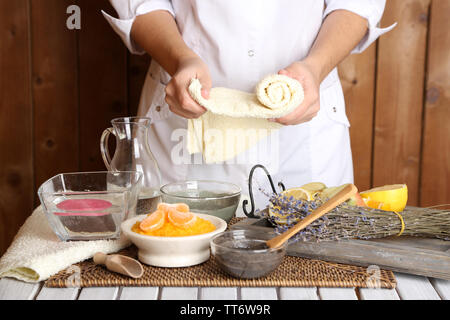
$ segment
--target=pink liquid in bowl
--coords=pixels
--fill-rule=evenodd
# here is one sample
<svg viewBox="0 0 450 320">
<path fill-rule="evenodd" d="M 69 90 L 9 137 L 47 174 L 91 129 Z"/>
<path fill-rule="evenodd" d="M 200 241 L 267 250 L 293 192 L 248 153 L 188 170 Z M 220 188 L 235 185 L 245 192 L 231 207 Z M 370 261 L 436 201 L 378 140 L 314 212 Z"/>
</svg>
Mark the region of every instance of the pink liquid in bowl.
<svg viewBox="0 0 450 320">
<path fill-rule="evenodd" d="M 69 199 L 61 202 L 56 205 L 58 209 L 66 211 L 79 211 L 77 212 L 56 212 L 53 214 L 60 216 L 102 216 L 110 214 L 109 212 L 99 212 L 107 209 L 112 206 L 111 202 L 105 200 L 99 199 Z"/>
</svg>

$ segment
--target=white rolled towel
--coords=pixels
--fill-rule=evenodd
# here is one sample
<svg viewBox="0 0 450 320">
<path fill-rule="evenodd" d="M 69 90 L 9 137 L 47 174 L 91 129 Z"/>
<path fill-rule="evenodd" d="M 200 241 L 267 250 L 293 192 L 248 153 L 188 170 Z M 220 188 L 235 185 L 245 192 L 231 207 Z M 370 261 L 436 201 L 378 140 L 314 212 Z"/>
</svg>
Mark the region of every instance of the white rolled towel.
<svg viewBox="0 0 450 320">
<path fill-rule="evenodd" d="M 25 222 L 19 231 L 8 250 L 0 259 L 0 278 L 5 277 L 12 277 L 27 282 L 37 282 L 42 281 L 74 264 L 90 258 L 97 252 L 111 253 L 116 252 L 130 245 L 130 241 L 122 236 L 121 239 L 115 240 L 75 241 L 61 241 L 52 230 L 44 213 L 40 205 Z"/>
<path fill-rule="evenodd" d="M 228 88 L 218 87 L 211 89 L 209 99 L 205 99 L 201 94 L 202 85 L 198 79 L 192 79 L 188 90 L 193 99 L 202 106 L 214 114 L 223 115 L 239 118 L 247 117 L 262 118 L 278 118 L 288 114 L 301 104 L 304 98 L 304 93 L 302 85 L 296 80 L 284 75 L 275 74 L 264 77 L 256 86 L 255 93 L 250 93 Z"/>
<path fill-rule="evenodd" d="M 266 120 L 270 118 L 280 118 L 290 113 L 301 104 L 304 98 L 304 91 L 302 85 L 296 80 L 287 76 L 275 74 L 267 76 L 259 82 L 255 88 L 255 94 L 232 89 L 219 87 L 212 88 L 208 99 L 203 98 L 201 94 L 202 85 L 198 79 L 192 79 L 188 90 L 193 99 L 208 110 L 207 112 L 197 119 L 188 121 L 188 150 L 191 154 L 201 152 L 206 163 L 219 163 L 233 158 L 252 147 L 260 140 L 270 135 L 273 130 L 280 129 L 282 125 Z"/>
</svg>

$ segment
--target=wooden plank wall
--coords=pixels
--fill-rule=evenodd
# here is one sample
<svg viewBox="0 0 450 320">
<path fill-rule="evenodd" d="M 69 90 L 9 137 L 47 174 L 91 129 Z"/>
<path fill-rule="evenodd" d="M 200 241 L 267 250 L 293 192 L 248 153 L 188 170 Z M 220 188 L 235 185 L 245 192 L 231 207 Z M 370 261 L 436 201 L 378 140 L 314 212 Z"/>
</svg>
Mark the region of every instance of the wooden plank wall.
<svg viewBox="0 0 450 320">
<path fill-rule="evenodd" d="M 34 173 L 33 112 L 31 88 L 31 65 L 30 58 L 31 46 L 29 38 L 30 22 L 30 3 L 26 1 L 0 1 L 0 130 L 0 252 L 4 251 L 17 231 L 19 226 L 30 213 L 33 208 L 34 188 Z"/>
<path fill-rule="evenodd" d="M 450 1 L 442 0 L 433 2 L 431 8 L 431 16 L 429 28 L 426 83 L 425 84 L 425 102 L 423 126 L 422 157 L 420 176 L 420 205 L 429 206 L 441 203 L 450 203 L 450 79 L 450 38 L 449 34 L 450 28 Z"/>
<path fill-rule="evenodd" d="M 115 13 L 107 0 L 0 0 L 0 255 L 4 252 L 21 225 L 37 203 L 36 191 L 40 184 L 50 177 L 61 172 L 96 170 L 104 170 L 99 151 L 99 136 L 112 118 L 136 113 L 141 88 L 149 62 L 149 56 L 131 56 L 100 14 L 101 9 Z M 450 37 L 449 32 L 450 0 L 389 0 L 381 25 L 386 26 L 397 20 L 398 26 L 370 47 L 362 54 L 348 57 L 339 68 L 347 103 L 347 113 L 350 119 L 356 185 L 362 190 L 375 186 L 392 183 L 407 183 L 409 188 L 409 204 L 426 206 L 450 202 L 450 52 Z M 81 30 L 66 29 L 66 7 L 75 3 L 81 7 Z"/>
<path fill-rule="evenodd" d="M 418 204 L 419 178 L 419 170 L 421 154 L 422 111 L 423 103 L 425 71 L 426 67 L 425 62 L 427 38 L 428 12 L 430 0 L 409 0 L 407 1 L 388 1 L 389 8 L 382 21 L 386 23 L 391 23 L 398 19 L 404 22 L 395 31 L 385 37 L 380 38 L 378 50 L 378 67 L 376 79 L 377 83 L 374 124 L 375 136 L 373 148 L 374 152 L 374 157 L 372 170 L 373 184 L 378 185 L 385 183 L 408 182 L 410 204 Z"/>
<path fill-rule="evenodd" d="M 392 0 L 387 2 L 381 26 L 388 26 L 395 22 L 399 23 L 394 30 L 383 36 L 362 54 L 349 57 L 339 67 L 347 105 L 347 111 L 351 124 L 351 135 L 355 174 L 355 183 L 361 191 L 369 187 L 398 183 L 407 183 L 409 191 L 409 205 L 427 206 L 450 203 L 450 106 L 449 102 L 450 90 L 450 36 L 449 32 L 450 0 Z"/>
<path fill-rule="evenodd" d="M 0 254 L 4 253 L 19 228 L 38 203 L 36 192 L 40 184 L 57 173 L 96 170 L 105 170 L 99 151 L 99 138 L 103 129 L 110 126 L 111 118 L 136 113 L 141 89 L 150 59 L 148 56 L 131 56 L 101 14 L 100 9 L 115 13 L 107 0 L 13 0 L 0 0 Z M 81 7 L 81 30 L 69 30 L 66 26 L 66 8 L 74 3 Z"/>
</svg>

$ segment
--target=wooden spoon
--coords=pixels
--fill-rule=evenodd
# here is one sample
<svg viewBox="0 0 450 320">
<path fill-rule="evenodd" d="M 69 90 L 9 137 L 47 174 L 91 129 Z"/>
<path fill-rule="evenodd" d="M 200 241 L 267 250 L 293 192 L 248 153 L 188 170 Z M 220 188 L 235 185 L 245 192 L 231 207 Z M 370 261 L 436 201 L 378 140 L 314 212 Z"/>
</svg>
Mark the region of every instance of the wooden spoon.
<svg viewBox="0 0 450 320">
<path fill-rule="evenodd" d="M 319 218 L 333 209 L 340 204 L 347 200 L 352 196 L 358 192 L 357 188 L 353 184 L 349 184 L 346 186 L 334 196 L 327 201 L 309 215 L 296 224 L 292 227 L 283 233 L 271 239 L 266 241 L 266 245 L 270 248 L 276 248 L 280 246 L 293 236 L 298 232 L 306 227 Z"/>
<path fill-rule="evenodd" d="M 128 276 L 136 279 L 142 277 L 144 270 L 140 262 L 134 259 L 127 256 L 115 254 L 111 255 L 108 255 L 101 252 L 97 252 L 93 258 L 95 264 L 105 265 L 108 270 Z"/>
</svg>

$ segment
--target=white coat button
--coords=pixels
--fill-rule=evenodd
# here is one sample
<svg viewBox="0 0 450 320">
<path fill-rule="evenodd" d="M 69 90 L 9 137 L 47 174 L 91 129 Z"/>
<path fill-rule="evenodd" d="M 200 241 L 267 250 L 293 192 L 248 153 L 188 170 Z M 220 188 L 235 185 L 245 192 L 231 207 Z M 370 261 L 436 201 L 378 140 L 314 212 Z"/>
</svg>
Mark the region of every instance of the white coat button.
<svg viewBox="0 0 450 320">
<path fill-rule="evenodd" d="M 157 112 L 160 112 L 161 110 L 161 106 L 156 106 L 156 108 L 155 108 Z"/>
<path fill-rule="evenodd" d="M 254 50 L 249 50 L 248 52 L 248 56 L 253 57 L 255 54 Z"/>
<path fill-rule="evenodd" d="M 333 112 L 335 112 L 336 114 L 337 110 L 336 107 L 334 107 L 332 108 Z"/>
</svg>

